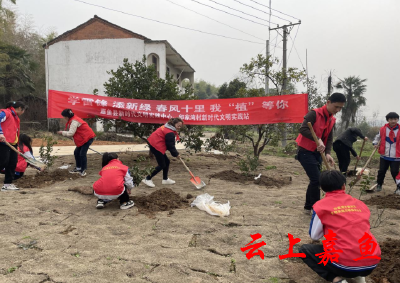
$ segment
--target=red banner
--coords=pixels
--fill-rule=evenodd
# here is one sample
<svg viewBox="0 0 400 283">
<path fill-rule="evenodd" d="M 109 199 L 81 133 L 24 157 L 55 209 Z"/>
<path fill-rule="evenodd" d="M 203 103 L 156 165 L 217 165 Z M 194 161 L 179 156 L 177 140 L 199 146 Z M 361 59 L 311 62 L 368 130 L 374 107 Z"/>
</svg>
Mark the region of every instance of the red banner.
<svg viewBox="0 0 400 283">
<path fill-rule="evenodd" d="M 70 108 L 81 118 L 89 118 L 98 117 L 110 119 L 121 119 L 126 121 L 142 123 L 164 123 L 172 117 L 179 117 L 183 119 L 185 124 L 202 125 L 244 125 L 259 124 L 282 123 L 301 123 L 308 110 L 308 98 L 307 94 L 302 94 L 244 98 L 196 100 L 176 100 L 172 101 L 128 99 L 58 91 L 54 90 L 49 90 L 48 101 L 48 118 L 62 118 L 61 113 L 63 109 Z"/>
</svg>

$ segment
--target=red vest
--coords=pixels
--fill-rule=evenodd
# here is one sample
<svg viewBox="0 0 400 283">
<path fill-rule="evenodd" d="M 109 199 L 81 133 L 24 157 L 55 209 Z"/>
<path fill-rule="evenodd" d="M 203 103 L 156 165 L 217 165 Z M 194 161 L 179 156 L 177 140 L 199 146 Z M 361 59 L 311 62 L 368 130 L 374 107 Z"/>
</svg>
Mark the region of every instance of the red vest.
<svg viewBox="0 0 400 283">
<path fill-rule="evenodd" d="M 317 137 L 321 138 L 325 145 L 326 145 L 330 132 L 331 132 L 336 120 L 336 119 L 332 114 L 325 123 L 325 116 L 324 112 L 328 113 L 326 109 L 326 105 L 322 107 L 312 110 L 316 112 L 316 120 L 313 126 L 314 131 Z M 316 150 L 317 146 L 314 140 L 309 139 L 300 134 L 299 134 L 296 140 L 297 144 L 302 147 L 312 152 Z"/>
<path fill-rule="evenodd" d="M 121 161 L 117 159 L 112 159 L 107 165 L 103 167 L 99 174 L 102 177 L 94 183 L 93 186 L 94 192 L 98 195 L 107 195 L 112 196 L 121 195 L 124 190 L 124 178 L 128 170 L 128 166 L 123 165 Z"/>
<path fill-rule="evenodd" d="M 385 124 L 380 130 L 380 136 L 381 140 L 379 150 L 378 149 L 379 154 L 384 155 L 385 155 L 386 139 L 387 135 L 386 134 L 386 130 L 389 126 L 389 124 Z M 400 156 L 400 125 L 398 124 L 397 124 L 399 127 L 396 138 L 396 158 L 399 158 Z"/>
<path fill-rule="evenodd" d="M 166 128 L 164 124 L 151 134 L 147 140 L 150 144 L 152 146 L 157 150 L 163 154 L 165 154 L 165 153 L 167 149 L 165 141 L 165 135 L 169 133 L 174 133 L 178 141 L 179 137 L 177 132 L 167 128 Z"/>
<path fill-rule="evenodd" d="M 87 123 L 80 118 L 75 115 L 71 118 L 70 118 L 65 127 L 65 130 L 69 129 L 69 127 L 72 121 L 75 120 L 82 124 L 78 127 L 73 137 L 75 143 L 77 147 L 80 147 L 90 140 L 96 136 L 92 129 L 91 129 Z"/>
<path fill-rule="evenodd" d="M 18 155 L 18 162 L 15 171 L 18 172 L 25 172 L 26 169 L 28 164 L 27 163 L 25 159 L 22 156 Z M 21 150 L 18 146 L 19 153 L 20 151 L 23 155 L 25 152 L 29 152 L 29 148 L 25 145 L 23 145 L 23 149 Z"/>
<path fill-rule="evenodd" d="M 7 142 L 12 143 L 10 144 L 15 144 L 15 143 L 17 139 L 18 142 L 17 135 L 19 139 L 20 127 L 20 120 L 17 114 L 15 114 L 15 109 L 12 107 L 8 107 L 10 108 L 2 109 L 0 111 L 1 111 L 5 112 L 6 116 L 6 120 L 3 122 L 1 124 L 3 130 L 3 134 L 5 137 Z"/>
<path fill-rule="evenodd" d="M 377 264 L 380 260 L 371 258 L 364 258 L 358 261 L 353 260 L 361 257 L 360 244 L 358 241 L 364 236 L 366 232 L 372 237 L 371 241 L 375 242 L 377 245 L 371 255 L 380 257 L 381 253 L 380 247 L 375 238 L 371 233 L 369 220 L 370 216 L 370 212 L 367 206 L 362 202 L 345 193 L 344 189 L 331 192 L 327 192 L 325 197 L 321 200 L 314 204 L 313 208 L 320 219 L 324 227 L 324 235 L 328 234 L 328 229 L 332 230 L 336 234 L 335 249 L 341 249 L 344 253 L 337 253 L 339 256 L 337 263 L 350 267 L 359 266 L 368 266 Z"/>
</svg>

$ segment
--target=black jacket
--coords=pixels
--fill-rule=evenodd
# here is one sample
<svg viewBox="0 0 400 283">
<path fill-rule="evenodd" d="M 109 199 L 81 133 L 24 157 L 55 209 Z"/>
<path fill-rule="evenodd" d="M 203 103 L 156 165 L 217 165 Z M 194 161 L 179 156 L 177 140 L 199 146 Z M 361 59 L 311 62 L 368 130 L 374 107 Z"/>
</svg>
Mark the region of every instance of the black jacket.
<svg viewBox="0 0 400 283">
<path fill-rule="evenodd" d="M 348 129 L 338 136 L 335 142 L 340 141 L 350 149 L 353 155 L 353 156 L 357 156 L 357 154 L 353 148 L 353 144 L 357 139 L 357 137 L 359 137 L 363 139 L 365 139 L 365 136 L 364 136 L 359 128 L 348 128 Z"/>
<path fill-rule="evenodd" d="M 172 132 L 171 132 L 165 135 L 165 141 L 167 149 L 167 151 L 168 149 L 173 157 L 177 157 L 179 154 L 175 146 L 175 134 Z"/>
</svg>

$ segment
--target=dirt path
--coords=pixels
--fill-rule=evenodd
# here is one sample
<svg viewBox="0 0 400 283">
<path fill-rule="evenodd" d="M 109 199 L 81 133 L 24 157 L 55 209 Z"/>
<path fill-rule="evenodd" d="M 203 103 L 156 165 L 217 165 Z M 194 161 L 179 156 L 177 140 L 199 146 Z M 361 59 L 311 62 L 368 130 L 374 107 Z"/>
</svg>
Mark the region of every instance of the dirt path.
<svg viewBox="0 0 400 283">
<path fill-rule="evenodd" d="M 250 181 L 231 181 L 210 177 L 219 172 L 231 170 L 239 172 L 235 157 L 224 159 L 220 157 L 190 155 L 182 153 L 188 166 L 207 183 L 207 188 L 198 191 L 189 181 L 189 176 L 179 161 L 171 157 L 170 178 L 175 180 L 176 184 L 168 187 L 188 201 L 184 208 L 169 207 L 164 211 L 147 214 L 138 209 L 139 205 L 144 206 L 151 193 L 166 186 L 161 186 L 161 174 L 153 179 L 157 188 L 149 189 L 141 185 L 132 191 L 132 198 L 137 199 L 138 205 L 127 211 L 119 210 L 118 203 L 113 202 L 102 210 L 95 210 L 96 199 L 90 192 L 90 186 L 98 177 L 101 161 L 98 155 L 89 155 L 88 177 L 69 180 L 68 176 L 42 184 L 39 188 L 26 188 L 18 192 L 0 192 L 0 235 L 1 241 L 0 282 L 97 282 L 210 282 L 321 283 L 325 282 L 312 273 L 299 259 L 279 260 L 278 255 L 286 254 L 289 246 L 288 233 L 301 239 L 301 244 L 309 243 L 308 228 L 310 217 L 302 214 L 307 178 L 300 164 L 293 159 L 268 156 L 263 156 L 260 172 L 271 180 L 284 180 L 283 186 L 267 182 L 256 184 Z M 231 203 L 231 216 L 223 218 L 212 216 L 196 208 L 189 208 L 190 202 L 200 193 L 207 193 L 214 196 L 216 201 Z M 396 241 L 400 239 L 400 211 L 388 207 L 384 214 L 384 221 L 379 227 L 372 230 L 379 242 L 383 242 L 389 236 Z M 250 234 L 260 233 L 266 245 L 260 248 L 265 254 L 264 260 L 257 256 L 248 260 L 240 249 L 252 240 Z M 132 164 L 139 153 L 128 153 L 119 155 L 125 164 Z M 73 156 L 62 156 L 55 162 L 57 167 L 64 163 L 73 164 Z M 32 179 L 35 172 L 28 168 L 26 184 L 39 183 L 38 179 Z M 377 218 L 377 207 L 370 204 L 371 221 Z M 383 192 L 374 195 L 388 195 L 390 186 L 385 186 Z M 89 195 L 69 190 L 81 187 Z M 265 166 L 276 166 L 276 169 L 266 170 Z M 355 188 L 353 195 L 358 197 L 359 193 Z M 386 184 L 392 184 L 387 175 Z M 370 199 L 370 194 L 361 199 Z M 24 178 L 19 185 L 24 186 Z M 300 244 L 294 246 L 296 252 Z"/>
</svg>

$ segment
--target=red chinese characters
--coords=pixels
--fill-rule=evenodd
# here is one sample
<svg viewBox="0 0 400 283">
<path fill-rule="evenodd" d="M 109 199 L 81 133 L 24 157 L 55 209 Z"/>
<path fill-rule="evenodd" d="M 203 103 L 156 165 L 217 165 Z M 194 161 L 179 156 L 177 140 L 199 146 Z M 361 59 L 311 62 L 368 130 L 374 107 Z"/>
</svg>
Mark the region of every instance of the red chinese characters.
<svg viewBox="0 0 400 283">
<path fill-rule="evenodd" d="M 263 241 L 259 243 L 253 244 L 252 243 L 257 240 L 261 238 L 262 236 L 262 235 L 258 233 L 256 234 L 250 235 L 253 240 L 244 247 L 241 248 L 242 253 L 243 252 L 250 249 L 251 250 L 247 252 L 246 256 L 249 261 L 253 256 L 257 255 L 260 256 L 261 259 L 264 259 L 264 252 L 258 249 L 264 245 L 266 245 L 267 244 Z"/>
<path fill-rule="evenodd" d="M 322 259 L 320 263 L 318 264 L 323 263 L 325 267 L 329 260 L 332 262 L 337 262 L 339 257 L 339 255 L 335 253 L 341 253 L 344 251 L 340 250 L 336 250 L 333 246 L 337 244 L 333 241 L 337 240 L 336 235 L 332 230 L 328 229 L 328 234 L 323 236 L 326 238 L 322 241 L 323 245 L 324 252 L 322 253 L 317 254 L 315 255 Z"/>
<path fill-rule="evenodd" d="M 293 246 L 301 241 L 299 238 L 295 238 L 289 233 L 288 232 L 289 242 L 289 247 L 288 251 L 289 253 L 285 255 L 279 255 L 279 258 L 280 260 L 292 257 L 297 257 L 304 258 L 307 256 L 303 253 L 294 253 L 293 250 Z"/>
<path fill-rule="evenodd" d="M 381 259 L 380 257 L 373 255 L 374 252 L 377 246 L 377 243 L 373 241 L 371 235 L 369 235 L 366 231 L 364 235 L 364 236 L 357 241 L 360 243 L 360 252 L 362 256 L 356 259 L 353 260 L 356 261 L 368 258 Z"/>
</svg>

